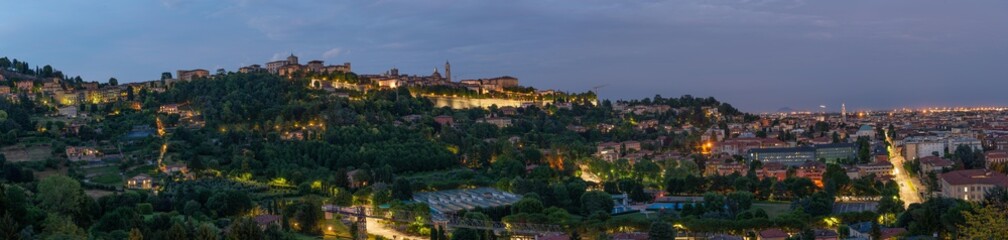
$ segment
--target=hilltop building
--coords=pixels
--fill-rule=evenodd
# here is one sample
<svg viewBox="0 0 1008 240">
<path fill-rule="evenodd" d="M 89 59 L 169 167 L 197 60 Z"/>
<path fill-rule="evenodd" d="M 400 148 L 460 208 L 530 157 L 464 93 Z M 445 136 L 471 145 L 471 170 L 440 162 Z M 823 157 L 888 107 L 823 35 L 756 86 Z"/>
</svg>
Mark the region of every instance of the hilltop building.
<svg viewBox="0 0 1008 240">
<path fill-rule="evenodd" d="M 264 70 L 261 66 L 256 64 L 240 68 L 238 72 L 253 72 L 266 70 L 266 72 L 276 74 L 283 76 L 289 76 L 289 75 L 299 71 L 319 73 L 331 73 L 335 72 L 346 73 L 351 72 L 351 65 L 348 61 L 341 65 L 330 65 L 326 66 L 322 60 L 314 60 L 310 61 L 305 65 L 301 65 L 297 56 L 292 54 L 283 60 L 267 62 Z"/>
<path fill-rule="evenodd" d="M 204 69 L 196 69 L 192 70 L 178 70 L 176 76 L 178 80 L 185 81 L 190 81 L 194 79 L 201 78 L 206 78 L 210 76 L 209 71 Z"/>
<path fill-rule="evenodd" d="M 476 79 L 464 80 L 460 81 L 461 84 L 474 90 L 481 92 L 497 91 L 501 91 L 506 88 L 511 87 L 515 87 L 519 86 L 518 79 L 510 76 L 503 76 L 501 77 L 492 78 L 486 79 Z"/>
</svg>

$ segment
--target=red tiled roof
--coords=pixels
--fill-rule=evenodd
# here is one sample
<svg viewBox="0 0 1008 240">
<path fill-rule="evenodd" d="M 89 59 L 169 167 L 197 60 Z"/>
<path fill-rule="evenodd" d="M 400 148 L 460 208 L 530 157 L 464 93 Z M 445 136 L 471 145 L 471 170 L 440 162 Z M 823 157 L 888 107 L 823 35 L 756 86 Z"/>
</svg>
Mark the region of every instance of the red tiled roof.
<svg viewBox="0 0 1008 240">
<path fill-rule="evenodd" d="M 804 169 L 805 168 L 818 168 L 825 169 L 826 165 L 825 163 L 817 161 L 807 161 L 800 166 L 800 167 Z"/>
<path fill-rule="evenodd" d="M 785 238 L 790 236 L 782 230 L 777 228 L 770 228 L 772 229 L 767 229 L 759 232 L 759 236 L 762 238 Z"/>
<path fill-rule="evenodd" d="M 776 162 L 768 162 L 770 163 L 766 163 L 762 166 L 764 170 L 772 171 L 777 170 L 785 170 L 788 168 L 787 167 L 780 163 Z"/>
<path fill-rule="evenodd" d="M 762 138 L 761 141 L 764 146 L 777 146 L 786 145 L 787 143 L 778 139 L 774 138 Z"/>
<path fill-rule="evenodd" d="M 993 150 L 985 153 L 986 158 L 1003 158 L 1008 157 L 1008 150 Z"/>
<path fill-rule="evenodd" d="M 968 170 L 959 170 L 941 174 L 940 178 L 952 185 L 961 185 L 984 184 L 994 185 L 1004 187 L 1008 187 L 1008 176 L 997 172 L 990 171 L 983 169 L 972 169 Z"/>
<path fill-rule="evenodd" d="M 952 166 L 953 162 L 949 160 L 934 156 L 928 156 L 919 159 L 920 163 L 920 164 L 925 165 L 924 164 L 942 167 L 945 167 Z"/>
<path fill-rule="evenodd" d="M 825 137 L 820 137 L 811 139 L 810 141 L 814 143 L 832 143 L 832 139 L 833 138 L 824 136 Z"/>
<path fill-rule="evenodd" d="M 554 234 L 556 235 L 551 235 L 541 236 L 537 237 L 537 239 L 542 240 L 570 240 L 570 236 L 569 236 L 565 234 Z"/>
<path fill-rule="evenodd" d="M 612 240 L 648 240 L 649 236 L 647 234 L 643 233 L 617 233 L 612 236 Z"/>
<path fill-rule="evenodd" d="M 890 166 L 891 168 L 892 164 L 888 161 L 877 161 L 875 162 L 870 163 L 866 164 L 863 165 L 867 166 Z"/>
<path fill-rule="evenodd" d="M 827 229 L 814 229 L 814 235 L 817 237 L 826 237 L 826 238 L 830 237 L 834 237 L 834 238 L 839 236 L 837 232 L 833 230 Z"/>
<path fill-rule="evenodd" d="M 255 218 L 253 220 L 257 223 L 261 225 L 265 225 L 270 224 L 274 222 L 276 222 L 280 220 L 280 216 L 276 215 L 264 214 L 266 215 L 261 215 L 254 217 Z"/>
<path fill-rule="evenodd" d="M 893 238 L 906 232 L 907 232 L 907 230 L 903 228 L 886 228 L 881 231 L 882 233 L 880 237 L 880 239 L 888 239 Z"/>
</svg>

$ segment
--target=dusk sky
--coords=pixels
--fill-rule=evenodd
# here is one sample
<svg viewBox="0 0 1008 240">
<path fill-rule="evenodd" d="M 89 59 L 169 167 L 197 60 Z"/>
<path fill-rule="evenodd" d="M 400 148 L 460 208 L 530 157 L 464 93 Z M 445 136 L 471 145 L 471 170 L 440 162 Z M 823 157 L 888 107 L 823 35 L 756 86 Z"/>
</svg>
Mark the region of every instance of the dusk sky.
<svg viewBox="0 0 1008 240">
<path fill-rule="evenodd" d="M 618 99 L 684 95 L 713 96 L 750 112 L 774 111 L 782 107 L 812 110 L 823 104 L 836 112 L 843 101 L 851 109 L 886 109 L 894 107 L 1008 105 L 1008 1 L 852 0 L 848 1 L 722 0 L 620 1 L 583 0 L 431 1 L 403 0 L 355 1 L 191 1 L 185 0 L 143 1 L 6 1 L 0 19 L 0 54 L 39 65 L 50 64 L 69 74 L 103 82 L 113 76 L 124 82 L 154 80 L 163 72 L 194 68 L 235 70 L 242 65 L 261 64 L 293 53 L 305 61 L 317 59 L 332 63 L 352 62 L 354 73 L 381 73 L 394 66 L 404 73 L 428 75 L 450 60 L 455 80 L 510 75 L 519 78 L 523 85 L 580 92 L 601 84 L 601 98 Z"/>
</svg>

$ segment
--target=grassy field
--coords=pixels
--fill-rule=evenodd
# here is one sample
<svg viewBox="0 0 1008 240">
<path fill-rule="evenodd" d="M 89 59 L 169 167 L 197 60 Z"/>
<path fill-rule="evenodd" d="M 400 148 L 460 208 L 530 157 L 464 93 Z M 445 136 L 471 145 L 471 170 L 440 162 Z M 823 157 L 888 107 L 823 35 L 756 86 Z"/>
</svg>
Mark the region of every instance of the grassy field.
<svg viewBox="0 0 1008 240">
<path fill-rule="evenodd" d="M 155 165 L 144 165 L 146 166 L 141 166 L 130 169 L 126 171 L 125 176 L 130 177 L 143 173 L 150 175 L 154 174 L 156 169 L 155 170 Z"/>
<path fill-rule="evenodd" d="M 108 185 L 121 185 L 123 184 L 123 180 L 121 176 L 117 173 L 107 173 L 109 174 L 104 174 L 98 175 L 92 178 L 91 177 L 91 182 L 99 184 Z"/>
<path fill-rule="evenodd" d="M 42 179 L 46 178 L 50 176 L 59 175 L 66 175 L 67 173 L 67 168 L 61 165 L 59 169 L 48 169 L 48 168 L 43 171 L 36 172 L 35 175 L 36 179 Z"/>
<path fill-rule="evenodd" d="M 753 203 L 753 207 L 763 209 L 768 215 L 768 216 L 772 218 L 791 211 L 790 208 L 790 204 L 786 203 L 761 202 L 760 202 L 756 202 L 758 203 Z"/>
<path fill-rule="evenodd" d="M 16 146 L 12 146 L 3 148 L 2 152 L 5 156 L 8 162 L 40 161 L 44 161 L 52 156 L 52 151 L 51 146 L 47 145 L 38 145 L 26 147 L 21 145 Z"/>
<path fill-rule="evenodd" d="M 107 174 L 114 173 L 118 174 L 120 171 L 118 167 L 119 166 L 111 166 L 96 167 L 90 168 L 81 168 L 79 169 L 81 173 L 88 174 Z"/>
</svg>

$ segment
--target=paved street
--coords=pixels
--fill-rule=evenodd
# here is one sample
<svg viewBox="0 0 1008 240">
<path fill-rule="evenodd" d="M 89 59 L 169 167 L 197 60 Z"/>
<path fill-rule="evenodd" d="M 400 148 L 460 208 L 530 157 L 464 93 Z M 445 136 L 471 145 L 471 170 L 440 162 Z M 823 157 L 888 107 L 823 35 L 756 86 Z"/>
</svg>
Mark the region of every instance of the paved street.
<svg viewBox="0 0 1008 240">
<path fill-rule="evenodd" d="M 909 175 L 903 168 L 903 163 L 905 160 L 901 154 L 900 148 L 891 146 L 888 148 L 890 156 L 890 161 L 893 165 L 894 169 L 894 175 L 893 180 L 899 184 L 900 190 L 899 194 L 906 207 L 913 203 L 918 203 L 922 202 L 920 191 L 925 186 L 920 183 L 919 179 L 911 177 Z M 887 142 L 892 143 L 891 138 L 887 137 Z"/>
<path fill-rule="evenodd" d="M 383 224 L 379 222 L 379 219 L 375 218 L 367 218 L 366 222 L 367 226 L 367 230 L 369 234 L 376 235 L 384 237 L 388 239 L 425 239 L 421 237 L 413 237 L 406 234 L 387 227 Z"/>
<path fill-rule="evenodd" d="M 924 190 L 924 185 L 920 184 L 919 180 L 909 176 L 907 172 L 902 169 L 902 162 L 905 161 L 902 156 L 895 156 L 891 158 L 894 165 L 894 173 L 895 171 L 894 179 L 900 186 L 900 197 L 904 202 L 907 207 L 912 203 L 920 203 L 922 200 L 919 190 Z"/>
</svg>

